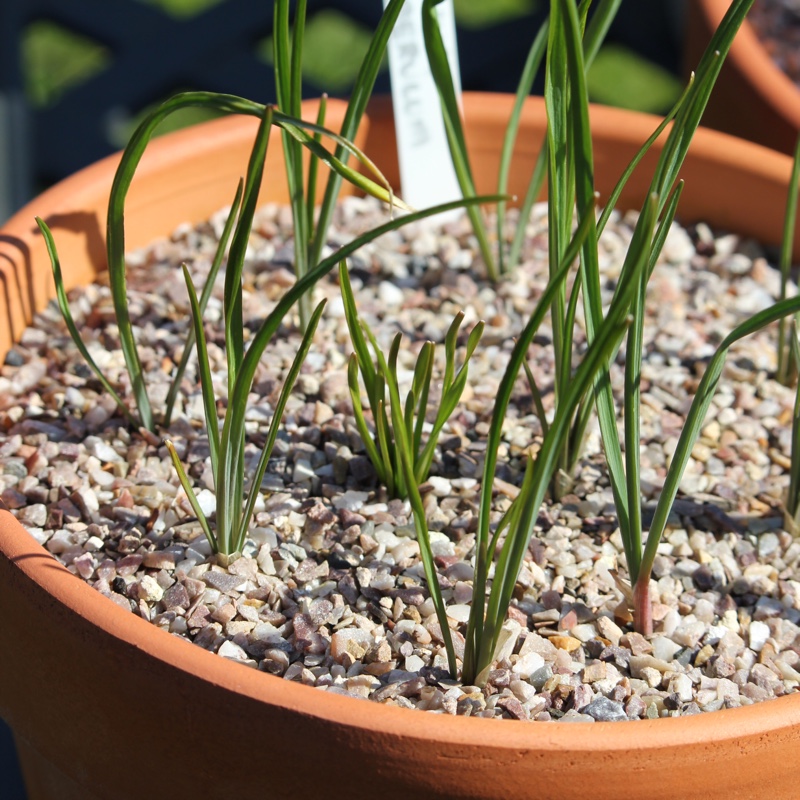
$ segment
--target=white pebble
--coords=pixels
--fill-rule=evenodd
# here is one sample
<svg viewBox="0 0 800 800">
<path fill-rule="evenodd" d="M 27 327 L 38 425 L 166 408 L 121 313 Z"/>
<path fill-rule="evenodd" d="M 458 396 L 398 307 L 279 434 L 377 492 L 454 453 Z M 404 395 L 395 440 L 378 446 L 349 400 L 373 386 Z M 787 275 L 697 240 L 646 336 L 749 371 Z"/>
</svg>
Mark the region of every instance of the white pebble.
<svg viewBox="0 0 800 800">
<path fill-rule="evenodd" d="M 668 662 L 672 660 L 677 652 L 681 649 L 681 645 L 664 636 L 658 636 L 652 641 L 653 649 L 653 656 L 658 659 Z"/>
<path fill-rule="evenodd" d="M 770 630 L 768 625 L 761 621 L 752 621 L 749 626 L 749 643 L 750 649 L 756 652 L 760 652 L 765 644 L 770 634 Z"/>
<path fill-rule="evenodd" d="M 197 493 L 196 497 L 202 511 L 208 517 L 215 513 L 216 509 L 216 497 L 213 492 L 207 489 L 204 489 Z"/>
<path fill-rule="evenodd" d="M 471 607 L 467 605 L 451 605 L 446 608 L 446 613 L 448 617 L 458 622 L 463 623 L 468 622 L 471 610 Z"/>
<path fill-rule="evenodd" d="M 387 281 L 382 281 L 378 288 L 378 296 L 381 303 L 390 306 L 398 306 L 402 304 L 404 299 L 404 295 L 402 289 Z"/>
<path fill-rule="evenodd" d="M 243 648 L 236 644 L 232 641 L 228 640 L 223 643 L 218 650 L 218 654 L 223 657 L 235 660 L 244 661 L 249 658 Z"/>
<path fill-rule="evenodd" d="M 151 603 L 160 601 L 163 597 L 164 591 L 155 578 L 146 574 L 141 580 L 139 586 L 139 598 Z"/>
<path fill-rule="evenodd" d="M 405 669 L 409 672 L 419 672 L 425 665 L 423 659 L 416 655 L 412 654 L 405 659 Z"/>
<path fill-rule="evenodd" d="M 360 510 L 369 498 L 369 493 L 349 490 L 333 500 L 334 507 L 339 510 L 344 509 L 354 512 Z"/>
<path fill-rule="evenodd" d="M 446 478 L 438 476 L 430 476 L 427 482 L 432 488 L 433 496 L 440 497 L 448 497 L 452 492 L 452 485 L 450 480 Z"/>
<path fill-rule="evenodd" d="M 309 461 L 305 459 L 299 459 L 294 463 L 293 480 L 296 483 L 310 482 L 313 477 L 315 477 L 315 473 Z"/>
<path fill-rule="evenodd" d="M 512 671 L 523 679 L 528 679 L 531 675 L 544 666 L 544 658 L 538 653 L 530 651 L 521 656 L 512 667 Z"/>
<path fill-rule="evenodd" d="M 673 693 L 677 693 L 682 702 L 690 702 L 693 698 L 692 682 L 688 675 L 681 673 L 670 679 L 669 686 L 669 691 Z"/>
<path fill-rule="evenodd" d="M 674 642 L 687 647 L 693 647 L 698 643 L 705 632 L 705 624 L 696 619 L 693 614 L 686 616 L 671 635 Z"/>
<path fill-rule="evenodd" d="M 110 445 L 103 441 L 98 439 L 90 445 L 87 439 L 87 450 L 102 462 L 106 463 L 119 462 L 125 461 Z"/>
</svg>

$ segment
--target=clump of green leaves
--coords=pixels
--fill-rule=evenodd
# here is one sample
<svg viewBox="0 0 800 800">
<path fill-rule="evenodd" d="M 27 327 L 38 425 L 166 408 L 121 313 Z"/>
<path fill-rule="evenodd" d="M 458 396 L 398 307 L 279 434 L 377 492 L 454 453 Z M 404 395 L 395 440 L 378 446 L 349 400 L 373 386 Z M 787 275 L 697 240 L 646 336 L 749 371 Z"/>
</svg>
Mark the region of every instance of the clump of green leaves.
<svg viewBox="0 0 800 800">
<path fill-rule="evenodd" d="M 217 499 L 216 533 L 200 511 L 173 447 L 169 448 L 183 484 L 215 552 L 228 556 L 241 549 L 285 403 L 323 310 L 319 305 L 309 318 L 303 341 L 285 384 L 256 471 L 245 492 L 244 418 L 246 403 L 260 357 L 293 305 L 342 259 L 370 241 L 403 225 L 464 205 L 462 200 L 390 220 L 359 236 L 311 268 L 283 296 L 258 329 L 245 353 L 242 311 L 242 276 L 249 238 L 263 177 L 271 127 L 278 125 L 334 171 L 376 197 L 403 209 L 381 176 L 379 184 L 347 166 L 323 148 L 315 135 L 327 135 L 370 167 L 370 162 L 348 140 L 317 125 L 283 115 L 274 108 L 227 95 L 189 92 L 170 99 L 141 123 L 123 154 L 111 191 L 107 232 L 109 279 L 119 332 L 138 412 L 134 413 L 104 375 L 81 340 L 66 297 L 56 245 L 46 222 L 38 220 L 50 254 L 59 305 L 71 336 L 90 367 L 134 427 L 156 428 L 128 308 L 124 251 L 124 200 L 137 166 L 154 129 L 162 119 L 177 110 L 194 105 L 259 116 L 261 120 L 252 151 L 245 181 L 239 185 L 206 283 L 199 299 L 187 274 L 186 278 L 194 323 L 168 396 L 167 409 L 160 423 L 167 428 L 179 385 L 187 365 L 193 343 L 196 347 Z M 220 433 L 201 319 L 217 275 L 226 258 L 224 300 L 225 349 L 228 360 L 228 405 Z M 476 198 L 473 202 L 488 202 L 494 198 Z"/>
<path fill-rule="evenodd" d="M 400 209 L 410 210 L 392 195 L 389 185 L 367 157 L 352 144 L 367 105 L 392 30 L 405 0 L 390 0 L 372 37 L 358 74 L 339 134 L 324 128 L 326 102 L 322 98 L 316 124 L 301 120 L 301 64 L 306 5 L 305 0 L 297 4 L 293 31 L 290 26 L 290 0 L 276 0 L 274 14 L 274 56 L 276 89 L 280 110 L 271 110 L 271 124 L 281 130 L 295 230 L 295 261 L 298 280 L 302 280 L 320 263 L 328 229 L 343 179 Z M 169 425 L 179 385 L 186 366 L 185 359 L 175 372 L 164 413 L 157 419 L 150 402 L 128 312 L 125 264 L 124 206 L 127 192 L 142 156 L 156 128 L 169 117 L 190 107 L 222 114 L 242 114 L 264 118 L 264 105 L 230 95 L 208 92 L 188 92 L 174 96 L 147 115 L 134 132 L 126 148 L 112 186 L 107 221 L 107 242 L 109 277 L 120 340 L 137 410 L 131 411 L 80 343 L 63 288 L 55 243 L 44 221 L 39 221 L 51 255 L 59 304 L 72 336 L 90 366 L 132 424 L 154 432 L 157 424 Z M 329 175 L 315 222 L 317 176 L 321 162 L 329 168 Z M 308 325 L 311 304 L 305 294 L 299 305 L 302 327 Z M 377 183 L 346 164 L 351 154 L 377 179 Z M 336 146 L 332 154 L 321 143 L 323 136 Z M 208 297 L 205 291 L 199 300 L 202 309 Z M 219 263 L 224 255 L 224 245 L 220 244 Z M 191 352 L 191 340 L 184 352 Z"/>
<path fill-rule="evenodd" d="M 438 22 L 436 7 L 444 0 L 423 0 L 422 23 L 427 57 L 440 99 L 450 153 L 458 182 L 464 197 L 474 197 L 477 193 L 455 86 Z M 516 266 L 519 260 L 525 233 L 525 224 L 518 225 L 512 240 L 506 250 L 505 237 L 506 202 L 500 202 L 497 207 L 495 231 L 491 233 L 479 207 L 467 209 L 488 275 L 493 281 Z M 548 23 L 544 23 L 531 44 L 518 84 L 501 151 L 497 189 L 498 194 L 505 194 L 524 101 L 529 94 L 546 52 L 548 40 Z M 601 0 L 587 28 L 585 38 L 585 70 L 589 69 L 621 4 L 621 0 Z M 525 195 L 520 204 L 519 220 L 528 219 L 532 206 L 540 195 L 546 173 L 547 148 L 542 147 Z M 585 26 L 591 0 L 580 2 L 581 22 Z"/>
<path fill-rule="evenodd" d="M 792 170 L 787 198 L 782 240 L 779 261 L 779 266 L 781 278 L 780 299 L 786 299 L 789 284 L 795 235 L 795 224 L 798 205 L 798 191 L 800 187 L 800 135 L 795 145 Z M 791 357 L 792 341 L 792 334 L 788 320 L 782 320 L 779 326 L 777 358 L 777 379 L 787 386 L 793 378 L 797 377 L 797 371 L 793 372 L 795 365 Z"/>
<path fill-rule="evenodd" d="M 134 413 L 102 376 L 102 372 L 79 341 L 80 337 L 66 301 L 56 245 L 45 221 L 38 220 L 49 249 L 59 304 L 73 339 L 92 369 L 117 402 L 123 412 L 135 426 L 155 432 L 157 419 L 152 408 L 129 314 L 125 257 L 124 209 L 126 197 L 139 163 L 155 130 L 161 122 L 172 114 L 189 107 L 211 108 L 226 114 L 243 114 L 269 120 L 268 130 L 275 125 L 308 150 L 335 173 L 371 195 L 400 209 L 408 209 L 391 191 L 386 180 L 363 153 L 345 138 L 316 124 L 286 115 L 273 108 L 230 95 L 202 92 L 189 92 L 174 96 L 149 114 L 137 128 L 123 154 L 114 179 L 109 200 L 107 224 L 107 254 L 110 286 L 116 321 L 136 408 Z M 361 163 L 377 176 L 377 182 L 348 166 L 324 148 L 318 140 L 318 135 L 329 138 L 346 151 L 355 154 Z M 169 425 L 177 390 L 186 365 L 184 360 L 173 377 L 166 410 L 158 422 L 165 427 Z M 315 278 L 305 282 L 311 270 L 298 281 L 308 290 L 336 261 L 326 260 L 326 270 L 314 272 Z M 224 259 L 224 243 L 220 245 L 214 264 L 217 270 Z M 357 240 L 359 246 L 378 235 L 373 231 Z M 243 256 L 246 246 L 246 239 L 232 244 Z M 254 209 L 260 185 L 254 187 L 250 202 Z M 205 291 L 201 298 L 201 308 L 209 297 Z M 264 145 L 260 158 L 267 157 Z M 403 224 L 407 217 L 392 222 Z"/>
<path fill-rule="evenodd" d="M 728 349 L 739 339 L 800 308 L 800 300 L 784 300 L 737 327 L 722 343 L 707 368 L 694 399 L 643 549 L 639 471 L 639 396 L 646 287 L 674 216 L 681 190 L 678 173 L 727 50 L 753 0 L 733 2 L 700 64 L 697 76 L 671 114 L 644 145 L 624 173 L 602 217 L 596 219 L 592 144 L 586 84 L 586 63 L 595 43 L 586 24 L 589 2 L 552 0 L 548 31 L 545 97 L 548 114 L 546 153 L 549 205 L 550 281 L 512 353 L 496 398 L 486 449 L 478 524 L 473 598 L 465 645 L 462 680 L 468 683 L 481 682 L 491 664 L 524 555 L 532 535 L 539 508 L 573 431 L 581 432 L 592 404 L 596 407 L 631 580 L 636 629 L 647 631 L 650 624 L 649 578 L 655 554 L 684 471 L 723 368 Z M 553 420 L 543 423 L 543 440 L 538 453 L 527 462 L 520 493 L 493 532 L 490 523 L 491 495 L 503 423 L 513 387 L 536 329 L 550 312 L 556 348 L 557 396 Z M 650 194 L 639 216 L 609 308 L 603 309 L 598 249 L 599 236 L 624 183 L 670 120 L 673 124 L 653 178 Z M 423 553 L 423 562 L 454 677 L 457 667 L 446 611 L 429 547 L 426 518 L 410 458 L 400 458 Z M 624 449 L 617 426 L 617 415 L 609 375 L 611 363 L 627 332 L 624 408 Z M 576 365 L 572 340 L 578 303 L 582 301 L 588 349 Z M 410 441 L 400 425 L 401 414 L 392 410 L 395 429 L 405 441 L 401 454 L 408 452 Z M 577 255 L 580 260 L 570 294 L 566 291 L 566 277 Z M 528 369 L 535 401 L 541 410 L 541 397 Z M 601 2 L 598 11 L 612 12 L 614 4 Z M 489 573 L 494 565 L 494 579 L 487 593 Z"/>
<path fill-rule="evenodd" d="M 248 398 L 259 361 L 271 337 L 263 334 L 270 320 L 265 320 L 245 353 L 242 277 L 248 240 L 250 235 L 262 178 L 271 125 L 272 109 L 267 109 L 256 137 L 240 207 L 234 204 L 228 222 L 238 216 L 226 270 L 223 303 L 223 318 L 227 363 L 228 401 L 220 434 L 216 399 L 203 322 L 203 312 L 188 269 L 184 264 L 183 270 L 191 307 L 194 339 L 208 436 L 211 466 L 217 502 L 215 533 L 202 510 L 172 442 L 165 442 L 183 487 L 214 552 L 227 557 L 241 551 L 287 400 L 309 348 L 324 307 L 324 301 L 318 305 L 310 320 L 275 407 L 265 444 L 250 482 L 249 490 L 245 493 L 245 418 Z"/>
<path fill-rule="evenodd" d="M 433 375 L 435 346 L 432 340 L 424 343 L 417 358 L 411 387 L 402 406 L 402 414 L 396 419 L 390 405 L 400 399 L 397 362 L 402 335 L 397 333 L 386 358 L 370 329 L 359 317 L 346 267 L 343 261 L 340 266 L 339 275 L 346 320 L 354 351 L 348 364 L 348 382 L 356 423 L 367 453 L 381 482 L 392 496 L 404 498 L 408 495 L 407 477 L 401 466 L 403 448 L 408 447 L 407 456 L 412 467 L 414 484 L 418 485 L 427 479 L 441 431 L 460 400 L 468 377 L 468 364 L 482 336 L 484 323 L 479 321 L 469 334 L 461 367 L 456 372 L 456 350 L 459 331 L 464 318 L 463 312 L 458 313 L 451 324 L 445 337 L 445 366 L 435 418 L 423 444 L 423 437 Z M 361 401 L 360 374 L 374 421 L 374 434 L 370 432 Z M 402 433 L 395 425 L 402 419 Z M 375 362 L 368 351 L 372 346 Z"/>
<path fill-rule="evenodd" d="M 796 536 L 800 530 L 800 343 L 798 342 L 797 317 L 792 320 L 782 318 L 779 325 L 777 360 L 777 379 L 787 385 L 793 380 L 798 380 L 792 422 L 790 469 L 790 480 L 785 503 L 785 517 L 787 526 Z M 800 137 L 798 137 L 795 147 L 784 221 L 784 225 L 779 264 L 781 276 L 780 300 L 786 299 L 790 275 L 795 237 L 795 224 L 800 186 Z"/>
<path fill-rule="evenodd" d="M 285 161 L 294 229 L 294 263 L 296 276 L 301 279 L 319 262 L 342 182 L 341 175 L 334 170 L 330 173 L 318 211 L 315 218 L 317 173 L 319 158 L 313 153 L 304 178 L 304 150 L 301 143 L 286 133 L 283 137 Z M 274 5 L 273 58 L 277 104 L 284 112 L 295 117 L 300 117 L 302 94 L 302 61 L 306 22 L 307 0 L 296 1 L 293 25 L 290 19 L 290 0 L 276 0 Z M 362 119 L 384 57 L 388 41 L 405 0 L 389 0 L 370 42 L 352 88 L 340 134 L 346 139 L 354 139 Z M 299 302 L 301 327 L 307 326 L 310 310 L 310 299 L 304 295 Z M 348 147 L 338 142 L 335 156 L 341 162 L 347 164 Z M 318 125 L 324 125 L 326 106 L 324 99 L 319 108 Z"/>
</svg>

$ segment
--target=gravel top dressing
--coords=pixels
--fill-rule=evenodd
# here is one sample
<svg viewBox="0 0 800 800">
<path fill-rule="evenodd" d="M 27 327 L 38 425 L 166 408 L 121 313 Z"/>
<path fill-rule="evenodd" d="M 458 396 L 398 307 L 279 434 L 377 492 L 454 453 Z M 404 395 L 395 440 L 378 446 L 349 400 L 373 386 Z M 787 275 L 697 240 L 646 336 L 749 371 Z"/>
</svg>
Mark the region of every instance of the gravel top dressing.
<svg viewBox="0 0 800 800">
<path fill-rule="evenodd" d="M 776 330 L 762 332 L 735 346 L 684 479 L 653 573 L 654 635 L 631 633 L 619 581 L 627 575 L 596 427 L 591 428 L 576 476 L 562 476 L 563 499 L 545 503 L 518 582 L 495 663 L 484 690 L 450 681 L 441 635 L 424 579 L 410 508 L 379 487 L 353 421 L 346 374 L 350 343 L 334 275 L 316 287 L 329 303 L 289 404 L 243 555 L 224 569 L 211 554 L 160 438 L 132 432 L 72 345 L 57 309 L 51 304 L 8 355 L 0 379 L 0 486 L 2 500 L 51 554 L 113 602 L 168 632 L 234 661 L 326 691 L 429 712 L 538 721 L 622 720 L 694 714 L 761 701 L 796 690 L 800 682 L 800 544 L 784 528 L 781 503 L 787 484 L 794 391 L 774 382 Z M 465 310 L 460 345 L 478 320 L 487 322 L 461 403 L 444 430 L 424 496 L 436 561 L 458 652 L 469 615 L 481 470 L 491 408 L 510 349 L 546 283 L 546 212 L 538 205 L 531 216 L 522 267 L 494 286 L 484 279 L 466 218 L 436 228 L 416 226 L 385 236 L 347 262 L 360 313 L 385 348 L 399 329 L 404 335 L 400 361 L 410 381 L 414 355 L 427 338 L 440 345 L 456 312 Z M 643 372 L 642 451 L 645 520 L 654 506 L 695 388 L 716 346 L 735 325 L 775 301 L 780 279 L 756 244 L 699 225 L 688 231 L 675 225 L 650 283 Z M 201 287 L 225 217 L 222 213 L 205 225 L 187 227 L 129 258 L 130 307 L 156 412 L 166 396 L 169 374 L 180 357 L 191 317 L 179 265 L 185 261 Z M 286 209 L 266 207 L 257 216 L 245 280 L 245 316 L 252 331 L 292 282 L 290 216 Z M 519 489 L 527 452 L 539 447 L 541 430 L 526 382 L 521 377 L 505 425 L 492 511 L 496 522 Z M 192 359 L 169 434 L 194 482 L 206 514 L 215 508 L 202 399 Z M 291 318 L 264 354 L 247 415 L 248 452 L 257 460 L 283 379 L 301 339 Z M 112 382 L 127 386 L 108 288 L 95 284 L 71 296 L 72 309 L 90 351 Z M 341 204 L 329 241 L 334 248 L 386 217 L 374 201 L 350 199 Z M 608 302 L 631 234 L 632 219 L 617 216 L 606 229 L 600 249 Z M 205 316 L 218 397 L 226 387 L 220 280 Z M 552 386 L 552 332 L 544 325 L 528 355 L 539 387 Z M 622 386 L 621 356 L 611 379 Z"/>
</svg>

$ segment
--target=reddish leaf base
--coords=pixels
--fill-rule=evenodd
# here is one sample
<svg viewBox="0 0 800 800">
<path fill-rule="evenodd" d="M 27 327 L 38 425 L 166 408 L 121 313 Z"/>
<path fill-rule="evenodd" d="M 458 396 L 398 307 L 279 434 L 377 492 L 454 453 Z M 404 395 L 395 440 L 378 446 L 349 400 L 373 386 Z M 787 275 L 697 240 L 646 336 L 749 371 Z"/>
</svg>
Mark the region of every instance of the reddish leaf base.
<svg viewBox="0 0 800 800">
<path fill-rule="evenodd" d="M 649 575 L 642 575 L 633 587 L 633 594 L 634 606 L 633 610 L 634 622 L 634 629 L 639 633 L 645 636 L 650 636 L 653 632 L 652 605 L 650 597 Z"/>
</svg>

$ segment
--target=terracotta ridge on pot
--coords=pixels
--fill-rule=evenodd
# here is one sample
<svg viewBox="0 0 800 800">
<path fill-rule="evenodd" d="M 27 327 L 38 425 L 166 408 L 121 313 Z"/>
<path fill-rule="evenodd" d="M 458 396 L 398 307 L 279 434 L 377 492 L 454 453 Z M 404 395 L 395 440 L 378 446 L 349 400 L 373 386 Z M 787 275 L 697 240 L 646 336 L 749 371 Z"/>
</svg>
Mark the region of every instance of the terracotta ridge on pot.
<svg viewBox="0 0 800 800">
<path fill-rule="evenodd" d="M 115 605 L 57 563 L 7 511 L 0 511 L 0 604 L 6 611 L 6 643 L 0 650 L 0 711 L 14 728 L 30 778 L 34 766 L 42 771 L 38 797 L 136 797 L 157 787 L 167 795 L 212 797 L 253 796 L 318 798 L 338 795 L 398 797 L 540 798 L 574 796 L 608 798 L 745 797 L 794 797 L 800 776 L 800 694 L 747 707 L 674 719 L 584 725 L 502 722 L 414 712 L 345 698 L 251 670 L 181 641 Z M 687 179 L 682 218 L 705 220 L 774 242 L 780 238 L 782 206 L 791 165 L 788 158 L 714 132 L 699 130 L 683 172 Z M 104 266 L 102 249 L 86 246 L 86 230 L 100 224 L 116 159 L 110 158 L 73 176 L 21 211 L 0 233 L 0 263 L 7 306 L 21 283 L 13 272 L 28 269 L 25 300 L 11 324 L 18 337 L 22 320 L 51 297 L 49 264 L 32 224 L 33 213 L 52 219 L 65 212 L 91 224 L 80 229 L 62 258 L 73 285 Z M 195 134 L 207 159 L 218 134 L 233 151 L 245 153 L 253 127 L 225 120 L 164 137 L 153 144 L 151 162 L 165 171 L 147 179 L 158 194 L 149 200 L 141 193 L 128 211 L 131 247 L 168 233 L 184 218 L 182 193 L 210 192 L 190 213 L 203 216 L 229 202 L 242 161 L 214 154 L 208 170 L 189 147 Z M 593 107 L 598 187 L 602 193 L 658 122 L 652 117 Z M 467 94 L 465 112 L 472 151 L 491 160 L 511 106 L 511 97 Z M 543 132 L 544 114 L 541 99 L 526 102 L 515 175 L 528 173 Z M 381 147 L 392 125 L 389 116 L 374 112 L 364 150 L 391 176 L 392 151 Z M 650 181 L 646 164 L 622 201 L 630 208 Z M 189 181 L 171 175 L 171 152 L 194 177 Z M 728 176 L 743 185 L 738 206 L 721 182 Z M 761 213 L 750 219 L 741 206 L 752 204 Z M 141 215 L 154 223 L 149 233 L 136 218 Z"/>
</svg>

